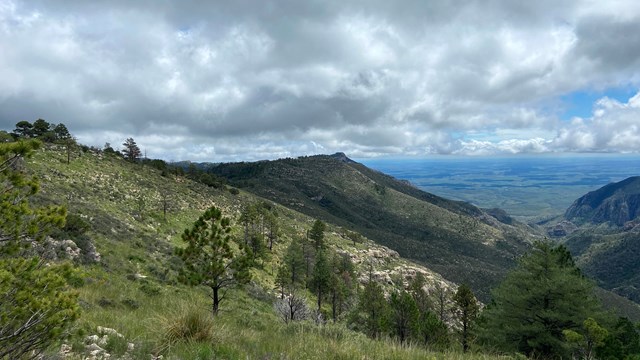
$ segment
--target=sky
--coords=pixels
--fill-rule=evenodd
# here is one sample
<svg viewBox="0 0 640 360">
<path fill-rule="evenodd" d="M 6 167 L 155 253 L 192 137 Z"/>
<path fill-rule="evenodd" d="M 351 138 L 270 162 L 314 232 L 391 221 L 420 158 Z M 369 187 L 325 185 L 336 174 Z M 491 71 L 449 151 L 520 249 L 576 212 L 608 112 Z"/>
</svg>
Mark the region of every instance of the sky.
<svg viewBox="0 0 640 360">
<path fill-rule="evenodd" d="M 64 123 L 82 144 L 101 147 L 107 142 L 119 149 L 125 139 L 132 136 L 148 157 L 168 160 L 217 161 L 245 161 L 339 152 L 355 158 L 396 157 L 428 157 L 434 155 L 498 155 L 552 153 L 627 153 L 640 151 L 640 3 L 636 1 L 491 0 L 483 1 L 294 0 L 174 1 L 164 0 L 110 1 L 58 0 L 28 1 L 0 0 L 0 129 L 11 130 L 18 121 L 44 119 L 51 123 Z"/>
</svg>

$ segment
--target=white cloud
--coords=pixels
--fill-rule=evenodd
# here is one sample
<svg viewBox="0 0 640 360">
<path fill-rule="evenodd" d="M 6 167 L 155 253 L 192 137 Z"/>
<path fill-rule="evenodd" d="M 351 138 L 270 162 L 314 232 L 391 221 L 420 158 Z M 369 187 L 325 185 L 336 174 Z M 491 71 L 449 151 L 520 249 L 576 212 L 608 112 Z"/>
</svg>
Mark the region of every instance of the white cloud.
<svg viewBox="0 0 640 360">
<path fill-rule="evenodd" d="M 637 152 L 640 147 L 640 91 L 625 103 L 605 97 L 596 102 L 592 117 L 586 119 L 576 118 L 560 129 L 557 136 L 553 141 L 553 148 L 560 151 L 588 152 L 592 151 L 603 152 Z"/>
<path fill-rule="evenodd" d="M 265 2 L 135 1 L 0 1 L 0 128 L 11 130 L 17 121 L 44 118 L 52 122 L 63 122 L 83 141 L 100 146 L 105 142 L 119 143 L 131 135 L 156 156 L 168 159 L 188 158 L 214 161 L 303 155 L 315 152 L 342 151 L 359 156 L 446 154 L 494 154 L 555 151 L 638 151 L 637 97 L 624 104 L 605 98 L 596 103 L 593 117 L 570 123 L 560 121 L 559 97 L 572 92 L 620 86 L 640 87 L 640 9 L 634 1 L 595 3 L 590 1 L 472 2 L 463 5 L 446 1 L 408 1 L 401 6 L 385 1 L 371 1 L 365 6 L 343 1 Z"/>
</svg>

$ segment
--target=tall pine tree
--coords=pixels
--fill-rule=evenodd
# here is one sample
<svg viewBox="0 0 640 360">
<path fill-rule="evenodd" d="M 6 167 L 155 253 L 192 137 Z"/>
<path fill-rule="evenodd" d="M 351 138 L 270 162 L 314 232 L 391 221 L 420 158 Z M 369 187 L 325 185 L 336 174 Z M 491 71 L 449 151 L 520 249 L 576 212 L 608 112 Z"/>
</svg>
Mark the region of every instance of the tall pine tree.
<svg viewBox="0 0 640 360">
<path fill-rule="evenodd" d="M 563 246 L 555 246 L 548 242 L 536 242 L 531 252 L 520 260 L 518 265 L 493 292 L 493 302 L 483 313 L 481 324 L 480 335 L 482 341 L 502 351 L 523 353 L 536 358 L 553 358 L 570 357 L 570 352 L 563 334 L 565 330 L 581 331 L 584 321 L 599 314 L 600 310 L 599 305 L 594 296 L 592 283 L 584 277 L 574 263 L 568 250 Z"/>
</svg>

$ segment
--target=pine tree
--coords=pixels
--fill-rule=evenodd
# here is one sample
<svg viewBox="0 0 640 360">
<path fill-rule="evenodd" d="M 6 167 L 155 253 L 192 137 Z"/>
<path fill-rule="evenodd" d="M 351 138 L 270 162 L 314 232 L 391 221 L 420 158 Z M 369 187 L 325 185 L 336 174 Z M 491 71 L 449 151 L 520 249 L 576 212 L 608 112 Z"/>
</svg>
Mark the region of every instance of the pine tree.
<svg viewBox="0 0 640 360">
<path fill-rule="evenodd" d="M 49 134 L 52 130 L 51 124 L 46 121 L 42 119 L 38 119 L 33 123 L 32 130 L 32 135 L 38 138 L 43 141 L 53 140 L 52 136 L 55 137 L 53 134 Z"/>
<path fill-rule="evenodd" d="M 250 279 L 249 267 L 250 261 L 242 246 L 239 246 L 238 252 L 234 251 L 230 233 L 232 228 L 229 219 L 222 216 L 221 211 L 215 207 L 211 207 L 196 221 L 191 229 L 186 229 L 182 236 L 182 240 L 186 243 L 186 248 L 176 248 L 177 253 L 185 263 L 181 278 L 185 282 L 192 285 L 203 285 L 211 288 L 212 312 L 214 316 L 218 313 L 220 302 L 225 298 L 221 291 L 235 285 L 247 283 Z"/>
<path fill-rule="evenodd" d="M 493 292 L 493 302 L 483 313 L 480 332 L 481 340 L 503 351 L 519 352 L 536 358 L 570 357 L 563 330 L 580 331 L 585 320 L 590 317 L 597 317 L 600 312 L 599 305 L 593 294 L 593 285 L 581 273 L 574 263 L 568 250 L 563 246 L 555 246 L 548 242 L 537 242 L 529 254 L 520 259 L 517 268 L 510 272 L 505 279 Z"/>
<path fill-rule="evenodd" d="M 21 139 L 31 138 L 33 135 L 33 126 L 30 122 L 22 120 L 17 123 L 16 122 L 15 128 L 12 134 L 15 138 L 23 138 Z"/>
<path fill-rule="evenodd" d="M 397 291 L 392 293 L 389 300 L 391 312 L 391 322 L 392 322 L 395 334 L 399 339 L 402 344 L 411 336 L 415 334 L 418 327 L 418 323 L 420 314 L 417 304 L 411 294 L 405 291 L 399 292 Z"/>
<path fill-rule="evenodd" d="M 325 250 L 321 250 L 316 253 L 316 258 L 312 277 L 310 283 L 310 288 L 317 296 L 318 313 L 321 309 L 322 301 L 329 291 L 331 284 L 331 268 L 329 262 L 328 256 Z"/>
<path fill-rule="evenodd" d="M 355 328 L 364 332 L 372 338 L 377 338 L 386 332 L 389 327 L 390 309 L 387 301 L 384 296 L 384 292 L 381 286 L 370 277 L 370 278 L 362 291 L 360 292 L 357 305 L 350 317 L 350 322 Z"/>
<path fill-rule="evenodd" d="M 330 293 L 332 309 L 332 316 L 334 323 L 343 311 L 346 303 L 352 295 L 355 284 L 355 272 L 353 264 L 347 255 L 334 253 L 333 252 L 331 261 L 332 273 L 330 284 Z"/>
<path fill-rule="evenodd" d="M 423 274 L 418 272 L 409 285 L 409 289 L 415 301 L 419 311 L 419 319 L 415 329 L 416 337 L 422 341 L 426 346 L 437 345 L 444 347 L 448 344 L 449 340 L 448 328 L 432 311 L 433 304 L 427 293 L 424 289 L 426 285 L 426 280 Z"/>
<path fill-rule="evenodd" d="M 310 241 L 314 244 L 316 251 L 324 247 L 324 232 L 326 229 L 326 224 L 320 220 L 316 220 L 313 225 L 309 233 L 309 237 Z"/>
<path fill-rule="evenodd" d="M 456 304 L 454 311 L 458 317 L 458 319 L 462 325 L 461 336 L 461 341 L 463 348 L 463 352 L 467 352 L 469 348 L 469 344 L 471 340 L 471 327 L 479 311 L 479 306 L 471 289 L 465 284 L 459 286 L 457 291 L 453 298 L 454 303 Z"/>
<path fill-rule="evenodd" d="M 21 171 L 21 162 L 40 146 L 40 142 L 32 140 L 0 144 L 0 359 L 19 359 L 25 357 L 34 357 L 60 338 L 79 315 L 79 307 L 77 303 L 77 293 L 68 286 L 69 280 L 75 276 L 73 268 L 68 264 L 45 263 L 39 256 L 32 254 L 31 241 L 41 241 L 48 232 L 64 225 L 66 210 L 60 207 L 33 208 L 29 200 L 38 190 L 38 182 Z"/>
<path fill-rule="evenodd" d="M 287 248 L 281 264 L 279 266 L 275 281 L 277 286 L 280 288 L 281 298 L 284 298 L 285 293 L 289 293 L 296 289 L 301 287 L 304 283 L 304 261 L 302 243 L 300 239 L 294 239 Z"/>
<path fill-rule="evenodd" d="M 63 142 L 68 139 L 72 138 L 72 137 L 65 124 L 61 123 L 58 123 L 53 129 L 53 131 L 58 141 L 62 141 Z"/>
<path fill-rule="evenodd" d="M 140 158 L 141 154 L 141 153 L 140 149 L 136 143 L 133 138 L 127 138 L 123 144 L 124 148 L 122 151 L 122 153 L 126 159 L 132 162 L 134 162 Z"/>
</svg>

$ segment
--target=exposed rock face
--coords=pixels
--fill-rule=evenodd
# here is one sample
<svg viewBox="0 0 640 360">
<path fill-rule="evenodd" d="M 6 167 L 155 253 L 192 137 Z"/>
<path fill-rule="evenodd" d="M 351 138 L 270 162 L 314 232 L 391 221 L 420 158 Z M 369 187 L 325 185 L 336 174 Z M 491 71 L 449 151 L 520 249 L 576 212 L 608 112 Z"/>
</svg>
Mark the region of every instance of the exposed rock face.
<svg viewBox="0 0 640 360">
<path fill-rule="evenodd" d="M 561 237 L 566 236 L 572 233 L 577 230 L 577 226 L 570 221 L 564 220 L 554 226 L 547 229 L 548 235 L 552 237 Z"/>
<path fill-rule="evenodd" d="M 589 193 L 575 201 L 565 212 L 565 218 L 569 220 L 574 220 L 599 224 L 600 223 L 610 223 L 617 226 L 624 226 L 624 224 L 637 218 L 640 214 L 640 177 L 631 177 L 620 182 L 609 184 L 595 191 Z"/>
</svg>

